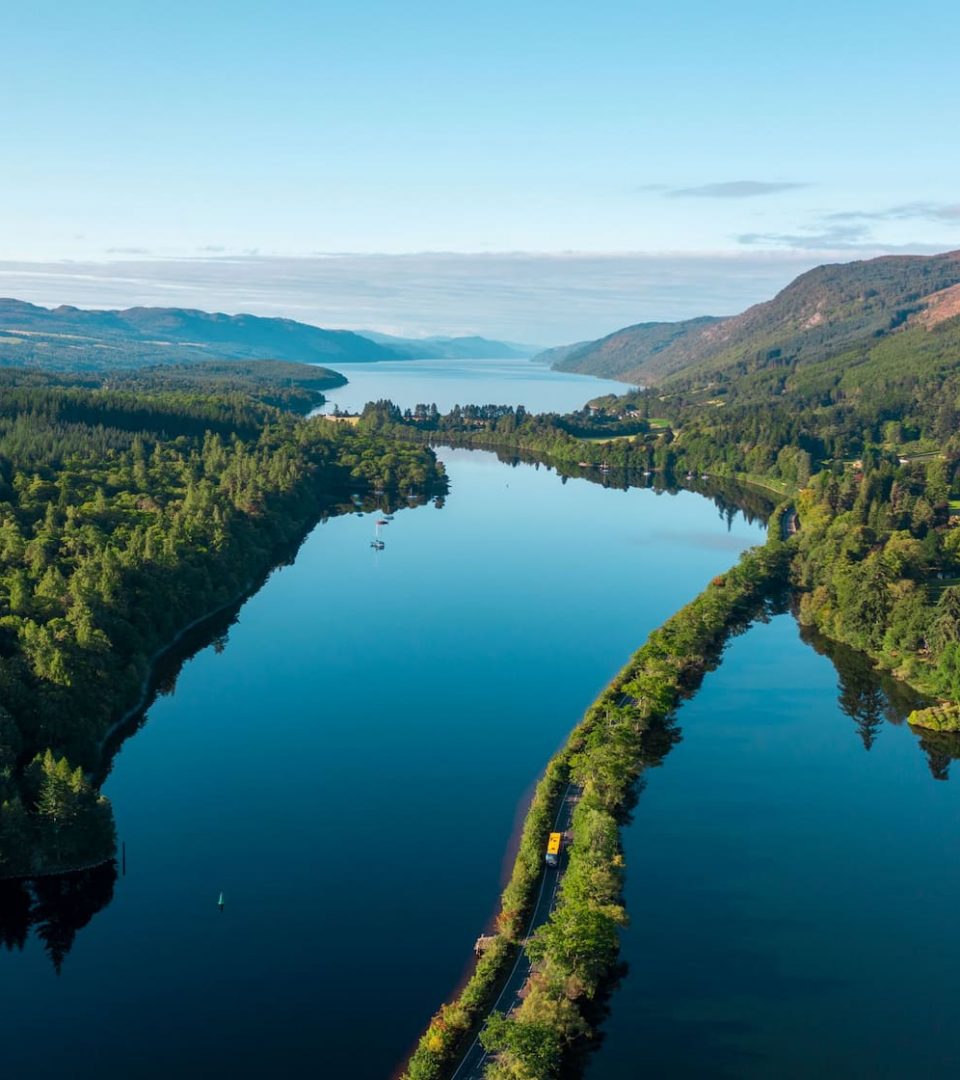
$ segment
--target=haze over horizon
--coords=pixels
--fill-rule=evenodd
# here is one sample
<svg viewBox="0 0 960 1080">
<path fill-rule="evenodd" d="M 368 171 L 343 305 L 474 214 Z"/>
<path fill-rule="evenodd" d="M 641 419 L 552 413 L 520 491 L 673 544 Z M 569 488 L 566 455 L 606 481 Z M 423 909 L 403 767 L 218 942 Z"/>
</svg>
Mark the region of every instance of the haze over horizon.
<svg viewBox="0 0 960 1080">
<path fill-rule="evenodd" d="M 101 262 L 0 263 L 0 294 L 53 308 L 65 303 L 84 308 L 178 307 L 289 318 L 323 327 L 378 331 L 409 337 L 478 335 L 545 347 L 598 337 L 638 321 L 678 320 L 705 314 L 733 314 L 770 296 L 820 260 L 807 254 L 680 256 L 616 253 L 608 255 L 518 253 L 473 255 L 448 253 L 409 255 L 340 255 L 321 258 L 244 257 L 236 258 L 148 259 Z"/>
<path fill-rule="evenodd" d="M 792 11 L 752 2 L 721 6 L 690 0 L 662 10 L 612 1 L 590 8 L 533 0 L 519 8 L 496 0 L 481 10 L 435 3 L 289 4 L 267 11 L 252 3 L 172 4 L 131 14 L 118 0 L 101 0 L 73 9 L 46 1 L 19 12 L 0 77 L 10 108 L 0 121 L 6 158 L 0 188 L 0 293 L 48 304 L 99 306 L 177 303 L 410 335 L 476 333 L 548 344 L 596 336 L 632 322 L 734 312 L 769 296 L 810 265 L 889 252 L 928 252 L 960 247 L 960 150 L 944 134 L 942 119 L 960 105 L 958 80 L 940 77 L 953 69 L 960 12 L 934 0 L 917 0 L 907 22 L 891 0 L 872 5 L 869 16 L 819 0 Z"/>
</svg>

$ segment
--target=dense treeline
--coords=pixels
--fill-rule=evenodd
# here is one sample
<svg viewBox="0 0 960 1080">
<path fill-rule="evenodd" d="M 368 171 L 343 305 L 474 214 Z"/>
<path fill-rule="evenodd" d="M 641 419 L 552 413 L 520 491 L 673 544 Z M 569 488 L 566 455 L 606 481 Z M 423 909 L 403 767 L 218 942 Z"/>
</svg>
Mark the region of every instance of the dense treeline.
<svg viewBox="0 0 960 1080">
<path fill-rule="evenodd" d="M 294 419 L 247 397 L 225 400 L 201 394 L 7 385 L 0 397 L 0 734 L 0 874 L 29 874 L 96 861 L 112 850 L 113 828 L 109 808 L 87 778 L 99 761 L 102 741 L 111 724 L 140 699 L 153 656 L 185 626 L 241 595 L 312 522 L 348 493 L 377 488 L 387 492 L 439 489 L 443 475 L 431 451 L 383 440 L 348 425 Z"/>
<path fill-rule="evenodd" d="M 454 407 L 449 414 L 440 415 L 434 406 L 421 406 L 403 413 L 393 402 L 382 400 L 366 404 L 360 418 L 360 426 L 367 430 L 384 432 L 405 440 L 526 452 L 566 463 L 587 462 L 640 472 L 650 469 L 658 459 L 656 451 L 659 437 L 649 433 L 650 424 L 641 417 L 621 416 L 601 410 L 584 410 L 566 415 L 551 413 L 528 413 L 523 406 L 490 405 Z"/>
<path fill-rule="evenodd" d="M 826 464 L 880 449 L 903 455 L 940 447 L 956 433 L 960 413 L 960 319 L 954 317 L 931 328 L 917 326 L 891 336 L 858 345 L 846 353 L 802 365 L 787 355 L 753 365 L 748 359 L 729 371 L 677 378 L 659 390 L 639 391 L 621 398 L 605 398 L 593 403 L 605 412 L 650 411 L 669 418 L 679 440 L 673 451 L 679 465 L 695 468 L 710 466 L 732 472 L 765 474 L 793 481 L 799 455 L 804 455 L 800 471 L 814 472 Z"/>
<path fill-rule="evenodd" d="M 109 409 L 153 411 L 165 405 L 172 406 L 173 422 L 181 422 L 190 417 L 229 430 L 242 426 L 251 430 L 266 418 L 273 407 L 304 415 L 326 401 L 322 391 L 341 386 L 348 381 L 328 368 L 280 361 L 205 361 L 192 364 L 167 364 L 135 370 L 116 370 L 108 374 L 71 375 L 0 367 L 0 393 L 12 412 L 34 390 L 60 391 L 58 407 L 53 393 L 48 394 L 42 408 L 77 409 L 82 401 L 86 407 L 85 421 L 95 416 L 94 422 L 110 425 Z M 149 416 L 140 416 L 140 421 L 149 421 Z M 92 397 L 87 391 L 99 391 Z"/>
<path fill-rule="evenodd" d="M 499 1080 L 529 1080 L 556 1076 L 566 1053 L 591 1030 L 589 1014 L 593 1002 L 617 955 L 619 927 L 626 921 L 620 900 L 624 867 L 618 833 L 641 769 L 659 763 L 674 742 L 668 719 L 679 698 L 695 689 L 706 670 L 715 665 L 727 635 L 746 625 L 770 594 L 785 586 L 789 549 L 779 538 L 779 518 L 767 544 L 744 555 L 740 563 L 657 630 L 589 710 L 561 752 L 552 759 L 536 789 L 526 820 L 511 879 L 504 892 L 495 940 L 456 1002 L 444 1006 L 432 1021 L 407 1066 L 409 1080 L 431 1080 L 450 1074 L 521 942 L 525 922 L 542 869 L 543 851 L 559 797 L 570 782 L 580 794 L 573 818 L 573 840 L 554 913 L 526 946 L 533 966 L 518 1009 L 508 1016 L 493 1013 L 481 1034 L 482 1044 L 496 1056 L 486 1075 Z"/>
<path fill-rule="evenodd" d="M 793 570 L 794 583 L 800 591 L 799 618 L 830 637 L 869 654 L 878 664 L 921 690 L 953 703 L 960 701 L 960 529 L 948 526 L 947 497 L 956 463 L 938 457 L 928 462 L 895 466 L 888 462 L 863 462 L 862 471 L 841 474 L 821 473 L 798 495 L 797 504 L 803 524 Z"/>
</svg>

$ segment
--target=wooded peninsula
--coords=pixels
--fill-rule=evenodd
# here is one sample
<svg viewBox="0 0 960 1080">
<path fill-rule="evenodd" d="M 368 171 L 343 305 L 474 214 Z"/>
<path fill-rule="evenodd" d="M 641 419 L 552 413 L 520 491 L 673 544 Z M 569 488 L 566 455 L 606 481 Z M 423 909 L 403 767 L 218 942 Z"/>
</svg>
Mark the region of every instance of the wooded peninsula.
<svg viewBox="0 0 960 1080">
<path fill-rule="evenodd" d="M 444 489 L 444 474 L 432 451 L 341 424 L 304 420 L 275 408 L 278 375 L 252 378 L 249 365 L 177 379 L 170 371 L 140 379 L 128 374 L 118 388 L 78 386 L 75 380 L 4 370 L 0 414 L 0 877 L 33 876 L 103 863 L 115 854 L 113 814 L 92 778 L 101 770 L 104 739 L 114 724 L 141 704 L 155 658 L 184 628 L 247 594 L 321 516 L 354 509 L 350 494 L 438 493 Z"/>
</svg>

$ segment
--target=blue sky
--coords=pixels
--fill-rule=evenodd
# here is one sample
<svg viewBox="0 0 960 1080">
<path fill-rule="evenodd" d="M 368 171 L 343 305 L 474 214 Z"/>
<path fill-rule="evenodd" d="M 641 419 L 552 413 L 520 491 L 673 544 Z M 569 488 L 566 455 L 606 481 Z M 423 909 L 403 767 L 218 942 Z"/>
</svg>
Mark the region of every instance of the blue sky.
<svg viewBox="0 0 960 1080">
<path fill-rule="evenodd" d="M 291 259 L 343 252 L 385 256 L 426 252 L 629 253 L 687 261 L 695 281 L 718 255 L 782 267 L 781 284 L 802 264 L 887 251 L 960 248 L 960 80 L 957 76 L 960 5 L 943 2 L 873 3 L 638 2 L 336 3 L 46 3 L 40 0 L 6 19 L 0 122 L 0 260 L 36 262 L 200 259 L 214 266 L 227 255 L 261 259 L 264 275 Z M 437 312 L 398 311 L 379 321 L 407 332 L 471 328 L 452 310 L 441 328 Z M 529 338 L 557 337 L 536 313 Z M 341 325 L 358 324 L 346 309 Z M 744 289 L 742 302 L 761 298 Z"/>
</svg>

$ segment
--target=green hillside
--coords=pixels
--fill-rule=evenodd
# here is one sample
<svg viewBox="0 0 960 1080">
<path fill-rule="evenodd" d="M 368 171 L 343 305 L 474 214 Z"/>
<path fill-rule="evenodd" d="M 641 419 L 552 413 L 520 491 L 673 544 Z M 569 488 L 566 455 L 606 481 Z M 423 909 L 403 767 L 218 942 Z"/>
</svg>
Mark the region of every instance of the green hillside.
<svg viewBox="0 0 960 1080">
<path fill-rule="evenodd" d="M 673 370 L 670 365 L 690 356 L 701 343 L 703 332 L 723 320 L 708 316 L 678 322 L 648 322 L 625 328 L 597 341 L 555 348 L 535 358 L 549 360 L 553 369 L 640 383 L 652 381 L 653 372 Z"/>
<path fill-rule="evenodd" d="M 937 311 L 939 319 L 952 310 L 952 296 L 944 304 L 944 291 L 960 284 L 960 251 L 931 256 L 892 256 L 843 264 L 820 266 L 802 275 L 771 300 L 752 307 L 738 316 L 720 319 L 703 318 L 676 323 L 649 323 L 627 328 L 572 351 L 554 365 L 562 369 L 617 378 L 637 384 L 654 385 L 680 373 L 699 383 L 707 372 L 740 376 L 768 368 L 783 369 L 823 360 L 897 332 L 929 311 Z"/>
</svg>

